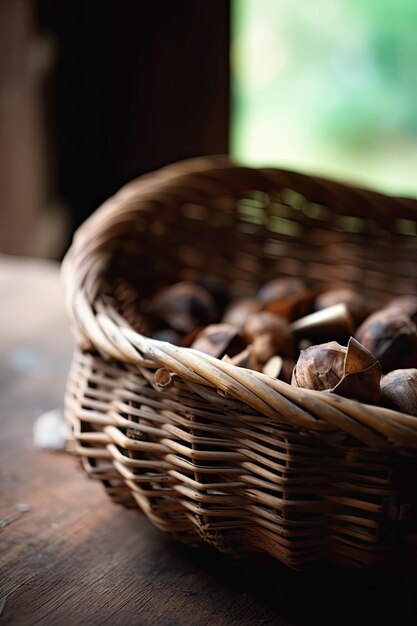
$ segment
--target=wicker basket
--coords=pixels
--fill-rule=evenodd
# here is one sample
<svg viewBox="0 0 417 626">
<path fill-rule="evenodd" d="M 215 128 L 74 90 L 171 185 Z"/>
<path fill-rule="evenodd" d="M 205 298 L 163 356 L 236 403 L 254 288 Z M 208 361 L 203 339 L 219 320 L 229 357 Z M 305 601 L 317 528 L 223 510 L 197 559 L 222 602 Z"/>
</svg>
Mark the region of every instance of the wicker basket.
<svg viewBox="0 0 417 626">
<path fill-rule="evenodd" d="M 79 229 L 63 265 L 67 304 L 77 343 L 66 394 L 66 415 L 72 426 L 72 451 L 80 456 L 88 475 L 99 480 L 115 502 L 138 508 L 159 528 L 195 545 L 204 542 L 238 556 L 266 553 L 297 569 L 318 561 L 365 567 L 409 551 L 415 533 L 417 477 L 417 418 L 327 394 L 295 388 L 270 377 L 224 362 L 188 348 L 181 348 L 143 336 L 137 302 L 159 287 L 179 280 L 213 277 L 228 284 L 233 295 L 243 295 L 276 275 L 300 276 L 318 285 L 338 283 L 361 290 L 376 304 L 395 294 L 417 294 L 417 262 L 415 228 L 417 201 L 394 198 L 283 170 L 242 168 L 221 157 L 188 160 L 134 181 L 109 200 Z"/>
</svg>

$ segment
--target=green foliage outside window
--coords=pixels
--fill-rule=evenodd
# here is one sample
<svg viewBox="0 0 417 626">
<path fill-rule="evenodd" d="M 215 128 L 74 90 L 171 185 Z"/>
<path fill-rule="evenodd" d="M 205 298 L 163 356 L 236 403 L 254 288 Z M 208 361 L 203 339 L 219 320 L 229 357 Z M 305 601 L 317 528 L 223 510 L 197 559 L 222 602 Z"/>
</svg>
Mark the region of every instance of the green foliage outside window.
<svg viewBox="0 0 417 626">
<path fill-rule="evenodd" d="M 232 45 L 233 105 L 232 154 L 237 160 L 250 164 L 274 164 L 373 186 L 394 193 L 413 195 L 417 192 L 417 0 L 320 0 L 295 2 L 291 0 L 233 0 Z"/>
</svg>

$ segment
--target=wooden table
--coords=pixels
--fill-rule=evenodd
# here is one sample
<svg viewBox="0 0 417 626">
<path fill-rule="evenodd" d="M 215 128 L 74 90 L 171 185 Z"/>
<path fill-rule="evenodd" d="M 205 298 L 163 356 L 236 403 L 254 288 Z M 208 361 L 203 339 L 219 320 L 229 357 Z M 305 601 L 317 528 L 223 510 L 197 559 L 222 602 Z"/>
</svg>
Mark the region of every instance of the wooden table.
<svg viewBox="0 0 417 626">
<path fill-rule="evenodd" d="M 246 624 L 285 625 L 327 623 L 407 624 L 416 623 L 415 580 L 401 572 L 382 572 L 377 575 L 336 572 L 301 574 L 278 565 L 261 566 L 235 561 L 208 548 L 197 550 L 180 545 L 133 511 L 127 511 L 111 503 L 97 483 L 88 480 L 70 455 L 33 449 L 31 423 L 44 411 L 61 405 L 72 345 L 64 313 L 57 266 L 46 262 L 2 258 L 0 262 L 1 321 L 0 328 L 0 463 L 0 518 L 10 514 L 20 502 L 30 505 L 31 510 L 0 531 L 0 598 L 7 597 L 0 624 L 48 624 L 60 626 L 116 624 L 167 625 Z M 413 621 L 407 616 L 414 611 Z"/>
</svg>

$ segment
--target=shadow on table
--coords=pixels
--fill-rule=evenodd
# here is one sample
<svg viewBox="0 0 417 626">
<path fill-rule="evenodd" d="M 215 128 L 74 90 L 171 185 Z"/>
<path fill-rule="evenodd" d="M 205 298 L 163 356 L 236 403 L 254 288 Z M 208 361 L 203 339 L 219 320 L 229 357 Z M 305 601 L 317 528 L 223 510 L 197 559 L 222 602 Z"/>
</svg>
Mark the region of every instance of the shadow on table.
<svg viewBox="0 0 417 626">
<path fill-rule="evenodd" d="M 247 561 L 237 560 L 217 552 L 213 549 L 206 547 L 196 549 L 170 542 L 169 550 L 174 552 L 179 566 L 192 567 L 200 577 L 204 575 L 210 577 L 214 586 L 219 583 L 230 593 L 231 599 L 241 594 L 275 612 L 292 624 L 331 624 L 337 626 L 348 623 L 357 625 L 390 624 L 394 626 L 417 623 L 417 580 L 409 575 L 397 571 L 381 570 L 365 573 L 354 570 L 347 570 L 324 568 L 303 572 L 294 571 L 278 563 L 269 563 L 258 566 Z"/>
</svg>

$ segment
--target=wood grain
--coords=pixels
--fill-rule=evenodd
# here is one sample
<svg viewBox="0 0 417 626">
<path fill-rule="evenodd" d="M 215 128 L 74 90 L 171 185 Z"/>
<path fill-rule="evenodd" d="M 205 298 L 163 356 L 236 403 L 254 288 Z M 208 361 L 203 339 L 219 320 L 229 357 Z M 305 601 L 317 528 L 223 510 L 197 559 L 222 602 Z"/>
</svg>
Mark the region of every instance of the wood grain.
<svg viewBox="0 0 417 626">
<path fill-rule="evenodd" d="M 65 454 L 33 450 L 31 430 L 33 420 L 42 412 L 61 404 L 72 346 L 63 309 L 57 266 L 34 261 L 2 259 L 0 263 L 0 294 L 2 298 L 0 325 L 0 462 L 0 517 L 7 516 L 20 503 L 28 503 L 32 509 L 0 532 L 0 598 L 8 596 L 0 624 L 92 625 L 111 624 L 175 625 L 240 624 L 288 625 L 322 623 L 379 623 L 406 624 L 415 608 L 415 578 L 400 571 L 381 572 L 371 575 L 322 571 L 302 575 L 275 564 L 258 565 L 236 561 L 207 548 L 197 550 L 183 546 L 154 528 L 136 513 L 113 505 L 98 485 L 76 468 L 76 460 Z"/>
</svg>

